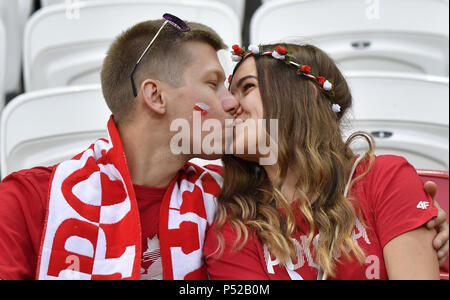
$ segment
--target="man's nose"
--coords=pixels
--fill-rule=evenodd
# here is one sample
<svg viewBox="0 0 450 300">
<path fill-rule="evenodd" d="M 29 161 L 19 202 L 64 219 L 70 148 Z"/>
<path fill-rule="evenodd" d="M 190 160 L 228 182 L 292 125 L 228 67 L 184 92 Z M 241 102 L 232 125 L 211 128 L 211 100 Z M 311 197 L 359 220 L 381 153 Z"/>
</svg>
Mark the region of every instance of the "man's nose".
<svg viewBox="0 0 450 300">
<path fill-rule="evenodd" d="M 222 107 L 225 112 L 233 116 L 234 117 L 239 114 L 242 110 L 239 103 L 235 97 L 227 90 L 226 89 L 223 93 L 222 98 Z"/>
</svg>

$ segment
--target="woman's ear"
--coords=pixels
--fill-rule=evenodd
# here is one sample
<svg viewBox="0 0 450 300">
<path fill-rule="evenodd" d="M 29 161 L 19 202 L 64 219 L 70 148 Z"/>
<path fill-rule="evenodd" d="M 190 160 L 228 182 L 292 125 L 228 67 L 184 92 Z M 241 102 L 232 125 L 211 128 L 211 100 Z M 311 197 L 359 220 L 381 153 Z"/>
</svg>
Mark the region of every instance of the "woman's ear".
<svg viewBox="0 0 450 300">
<path fill-rule="evenodd" d="M 162 85 L 159 81 L 151 79 L 147 79 L 141 84 L 142 97 L 145 104 L 152 112 L 162 115 L 166 113 L 166 102 L 162 96 L 161 89 L 162 89 Z"/>
</svg>

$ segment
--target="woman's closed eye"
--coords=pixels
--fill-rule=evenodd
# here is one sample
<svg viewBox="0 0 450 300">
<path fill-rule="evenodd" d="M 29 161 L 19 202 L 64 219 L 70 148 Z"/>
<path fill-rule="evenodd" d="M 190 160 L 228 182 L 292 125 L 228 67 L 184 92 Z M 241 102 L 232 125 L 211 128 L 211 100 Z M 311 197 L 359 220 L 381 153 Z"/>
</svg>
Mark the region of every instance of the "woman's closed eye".
<svg viewBox="0 0 450 300">
<path fill-rule="evenodd" d="M 246 82 L 243 86 L 242 90 L 244 93 L 248 92 L 251 88 L 255 86 L 256 85 L 250 82 L 247 83 Z"/>
</svg>

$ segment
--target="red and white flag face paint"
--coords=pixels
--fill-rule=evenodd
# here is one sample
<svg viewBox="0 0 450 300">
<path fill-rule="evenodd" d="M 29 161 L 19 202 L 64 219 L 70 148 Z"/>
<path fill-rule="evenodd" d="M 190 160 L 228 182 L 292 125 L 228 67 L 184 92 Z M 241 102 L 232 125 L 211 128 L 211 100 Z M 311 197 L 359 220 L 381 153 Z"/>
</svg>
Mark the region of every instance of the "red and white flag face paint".
<svg viewBox="0 0 450 300">
<path fill-rule="evenodd" d="M 203 116 L 207 115 L 208 111 L 209 113 L 210 108 L 207 104 L 203 103 L 199 102 L 201 103 L 196 103 L 195 107 L 194 105 L 194 110 L 199 111 L 200 111 Z"/>
</svg>

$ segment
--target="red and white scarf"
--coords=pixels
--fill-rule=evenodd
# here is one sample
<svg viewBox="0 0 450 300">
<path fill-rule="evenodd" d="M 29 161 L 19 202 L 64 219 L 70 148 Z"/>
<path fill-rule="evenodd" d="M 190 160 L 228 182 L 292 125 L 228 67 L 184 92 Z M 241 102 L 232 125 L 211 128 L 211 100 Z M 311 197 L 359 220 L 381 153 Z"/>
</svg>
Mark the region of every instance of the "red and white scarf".
<svg viewBox="0 0 450 300">
<path fill-rule="evenodd" d="M 139 211 L 124 152 L 118 131 L 111 116 L 108 125 L 109 140 L 100 139 L 83 152 L 72 159 L 61 163 L 54 169 L 50 183 L 45 224 L 38 261 L 36 279 L 139 279 L 141 263 L 141 233 Z M 161 207 L 159 233 L 164 279 L 208 279 L 203 260 L 203 248 L 205 233 L 214 220 L 217 205 L 216 198 L 220 192 L 223 181 L 218 168 L 204 168 L 188 163 L 171 183 L 163 199 Z"/>
</svg>

